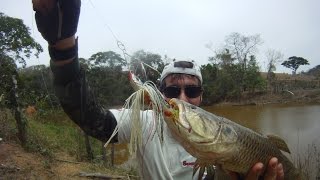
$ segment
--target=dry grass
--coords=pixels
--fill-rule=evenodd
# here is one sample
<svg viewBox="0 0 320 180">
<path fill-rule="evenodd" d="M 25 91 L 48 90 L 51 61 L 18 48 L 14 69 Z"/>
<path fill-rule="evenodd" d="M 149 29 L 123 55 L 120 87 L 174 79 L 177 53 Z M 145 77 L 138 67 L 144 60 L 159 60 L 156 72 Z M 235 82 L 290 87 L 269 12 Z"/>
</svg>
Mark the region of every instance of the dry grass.
<svg viewBox="0 0 320 180">
<path fill-rule="evenodd" d="M 316 80 L 316 77 L 308 75 L 302 74 L 298 74 L 294 75 L 286 73 L 275 73 L 275 79 L 278 80 L 298 80 L 309 81 Z M 262 77 L 266 79 L 267 78 L 267 74 L 266 72 L 262 72 L 260 73 Z"/>
<path fill-rule="evenodd" d="M 319 146 L 315 143 L 311 143 L 313 144 L 309 144 L 306 150 L 306 152 L 302 152 L 298 154 L 293 158 L 294 162 L 294 163 L 298 169 L 301 169 L 301 171 L 306 177 L 306 179 L 320 179 L 320 151 Z"/>
</svg>

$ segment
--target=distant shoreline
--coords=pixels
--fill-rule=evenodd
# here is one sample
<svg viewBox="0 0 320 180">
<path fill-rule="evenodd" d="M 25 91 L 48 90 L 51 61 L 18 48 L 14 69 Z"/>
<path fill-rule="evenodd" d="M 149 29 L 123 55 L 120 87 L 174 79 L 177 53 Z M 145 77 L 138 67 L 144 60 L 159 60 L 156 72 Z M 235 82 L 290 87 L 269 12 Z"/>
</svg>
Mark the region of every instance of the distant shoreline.
<svg viewBox="0 0 320 180">
<path fill-rule="evenodd" d="M 251 95 L 250 97 L 243 97 L 239 100 L 232 100 L 228 101 L 220 102 L 214 105 L 232 105 L 236 106 L 247 105 L 255 105 L 276 104 L 320 104 L 320 89 L 311 89 L 309 90 L 298 90 L 287 92 L 285 91 L 281 93 L 273 94 L 268 93 L 264 94 Z"/>
</svg>

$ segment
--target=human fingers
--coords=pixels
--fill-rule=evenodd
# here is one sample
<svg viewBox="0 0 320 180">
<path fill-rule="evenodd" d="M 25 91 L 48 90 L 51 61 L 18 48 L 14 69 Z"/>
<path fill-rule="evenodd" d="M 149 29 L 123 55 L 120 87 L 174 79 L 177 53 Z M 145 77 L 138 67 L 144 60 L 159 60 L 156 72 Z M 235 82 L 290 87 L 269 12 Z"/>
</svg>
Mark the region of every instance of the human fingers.
<svg viewBox="0 0 320 180">
<path fill-rule="evenodd" d="M 269 162 L 267 167 L 265 176 L 264 177 L 265 180 L 275 180 L 277 179 L 278 167 L 278 159 L 274 157 L 272 158 L 271 158 Z"/>
<path fill-rule="evenodd" d="M 52 10 L 56 2 L 56 0 L 32 0 L 33 8 L 34 11 L 38 11 L 42 13 L 42 14 L 46 14 L 51 10 Z"/>
<path fill-rule="evenodd" d="M 280 162 L 277 167 L 277 180 L 283 180 L 284 178 L 284 173 L 283 166 Z"/>
<path fill-rule="evenodd" d="M 238 180 L 239 178 L 238 174 L 233 172 L 229 172 L 230 179 L 233 180 Z"/>
<path fill-rule="evenodd" d="M 263 168 L 263 164 L 259 162 L 255 164 L 250 170 L 247 175 L 245 179 L 248 180 L 258 180 L 259 176 L 262 174 Z"/>
</svg>

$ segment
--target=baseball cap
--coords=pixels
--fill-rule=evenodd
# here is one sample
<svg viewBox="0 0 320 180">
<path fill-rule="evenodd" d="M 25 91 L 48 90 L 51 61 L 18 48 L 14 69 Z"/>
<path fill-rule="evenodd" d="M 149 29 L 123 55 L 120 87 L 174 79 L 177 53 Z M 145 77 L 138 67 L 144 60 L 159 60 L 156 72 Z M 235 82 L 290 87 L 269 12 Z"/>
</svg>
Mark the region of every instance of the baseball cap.
<svg viewBox="0 0 320 180">
<path fill-rule="evenodd" d="M 161 74 L 160 80 L 161 84 L 162 82 L 168 75 L 173 74 L 187 74 L 192 75 L 198 78 L 202 85 L 202 77 L 200 69 L 193 60 L 176 61 L 175 58 L 172 62 L 165 66 Z"/>
</svg>

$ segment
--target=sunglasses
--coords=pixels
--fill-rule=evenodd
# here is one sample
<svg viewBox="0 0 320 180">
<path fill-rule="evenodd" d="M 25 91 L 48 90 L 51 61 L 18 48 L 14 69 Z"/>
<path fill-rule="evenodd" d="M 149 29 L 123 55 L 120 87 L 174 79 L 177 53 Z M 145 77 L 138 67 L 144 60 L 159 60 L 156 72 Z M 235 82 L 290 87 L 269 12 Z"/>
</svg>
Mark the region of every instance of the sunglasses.
<svg viewBox="0 0 320 180">
<path fill-rule="evenodd" d="M 190 86 L 185 86 L 184 88 L 176 86 L 169 86 L 164 88 L 163 91 L 164 95 L 168 98 L 178 98 L 181 93 L 181 89 L 185 89 L 184 90 L 185 95 L 189 98 L 196 98 L 200 96 L 203 91 L 202 87 L 201 86 L 189 85 Z"/>
</svg>

